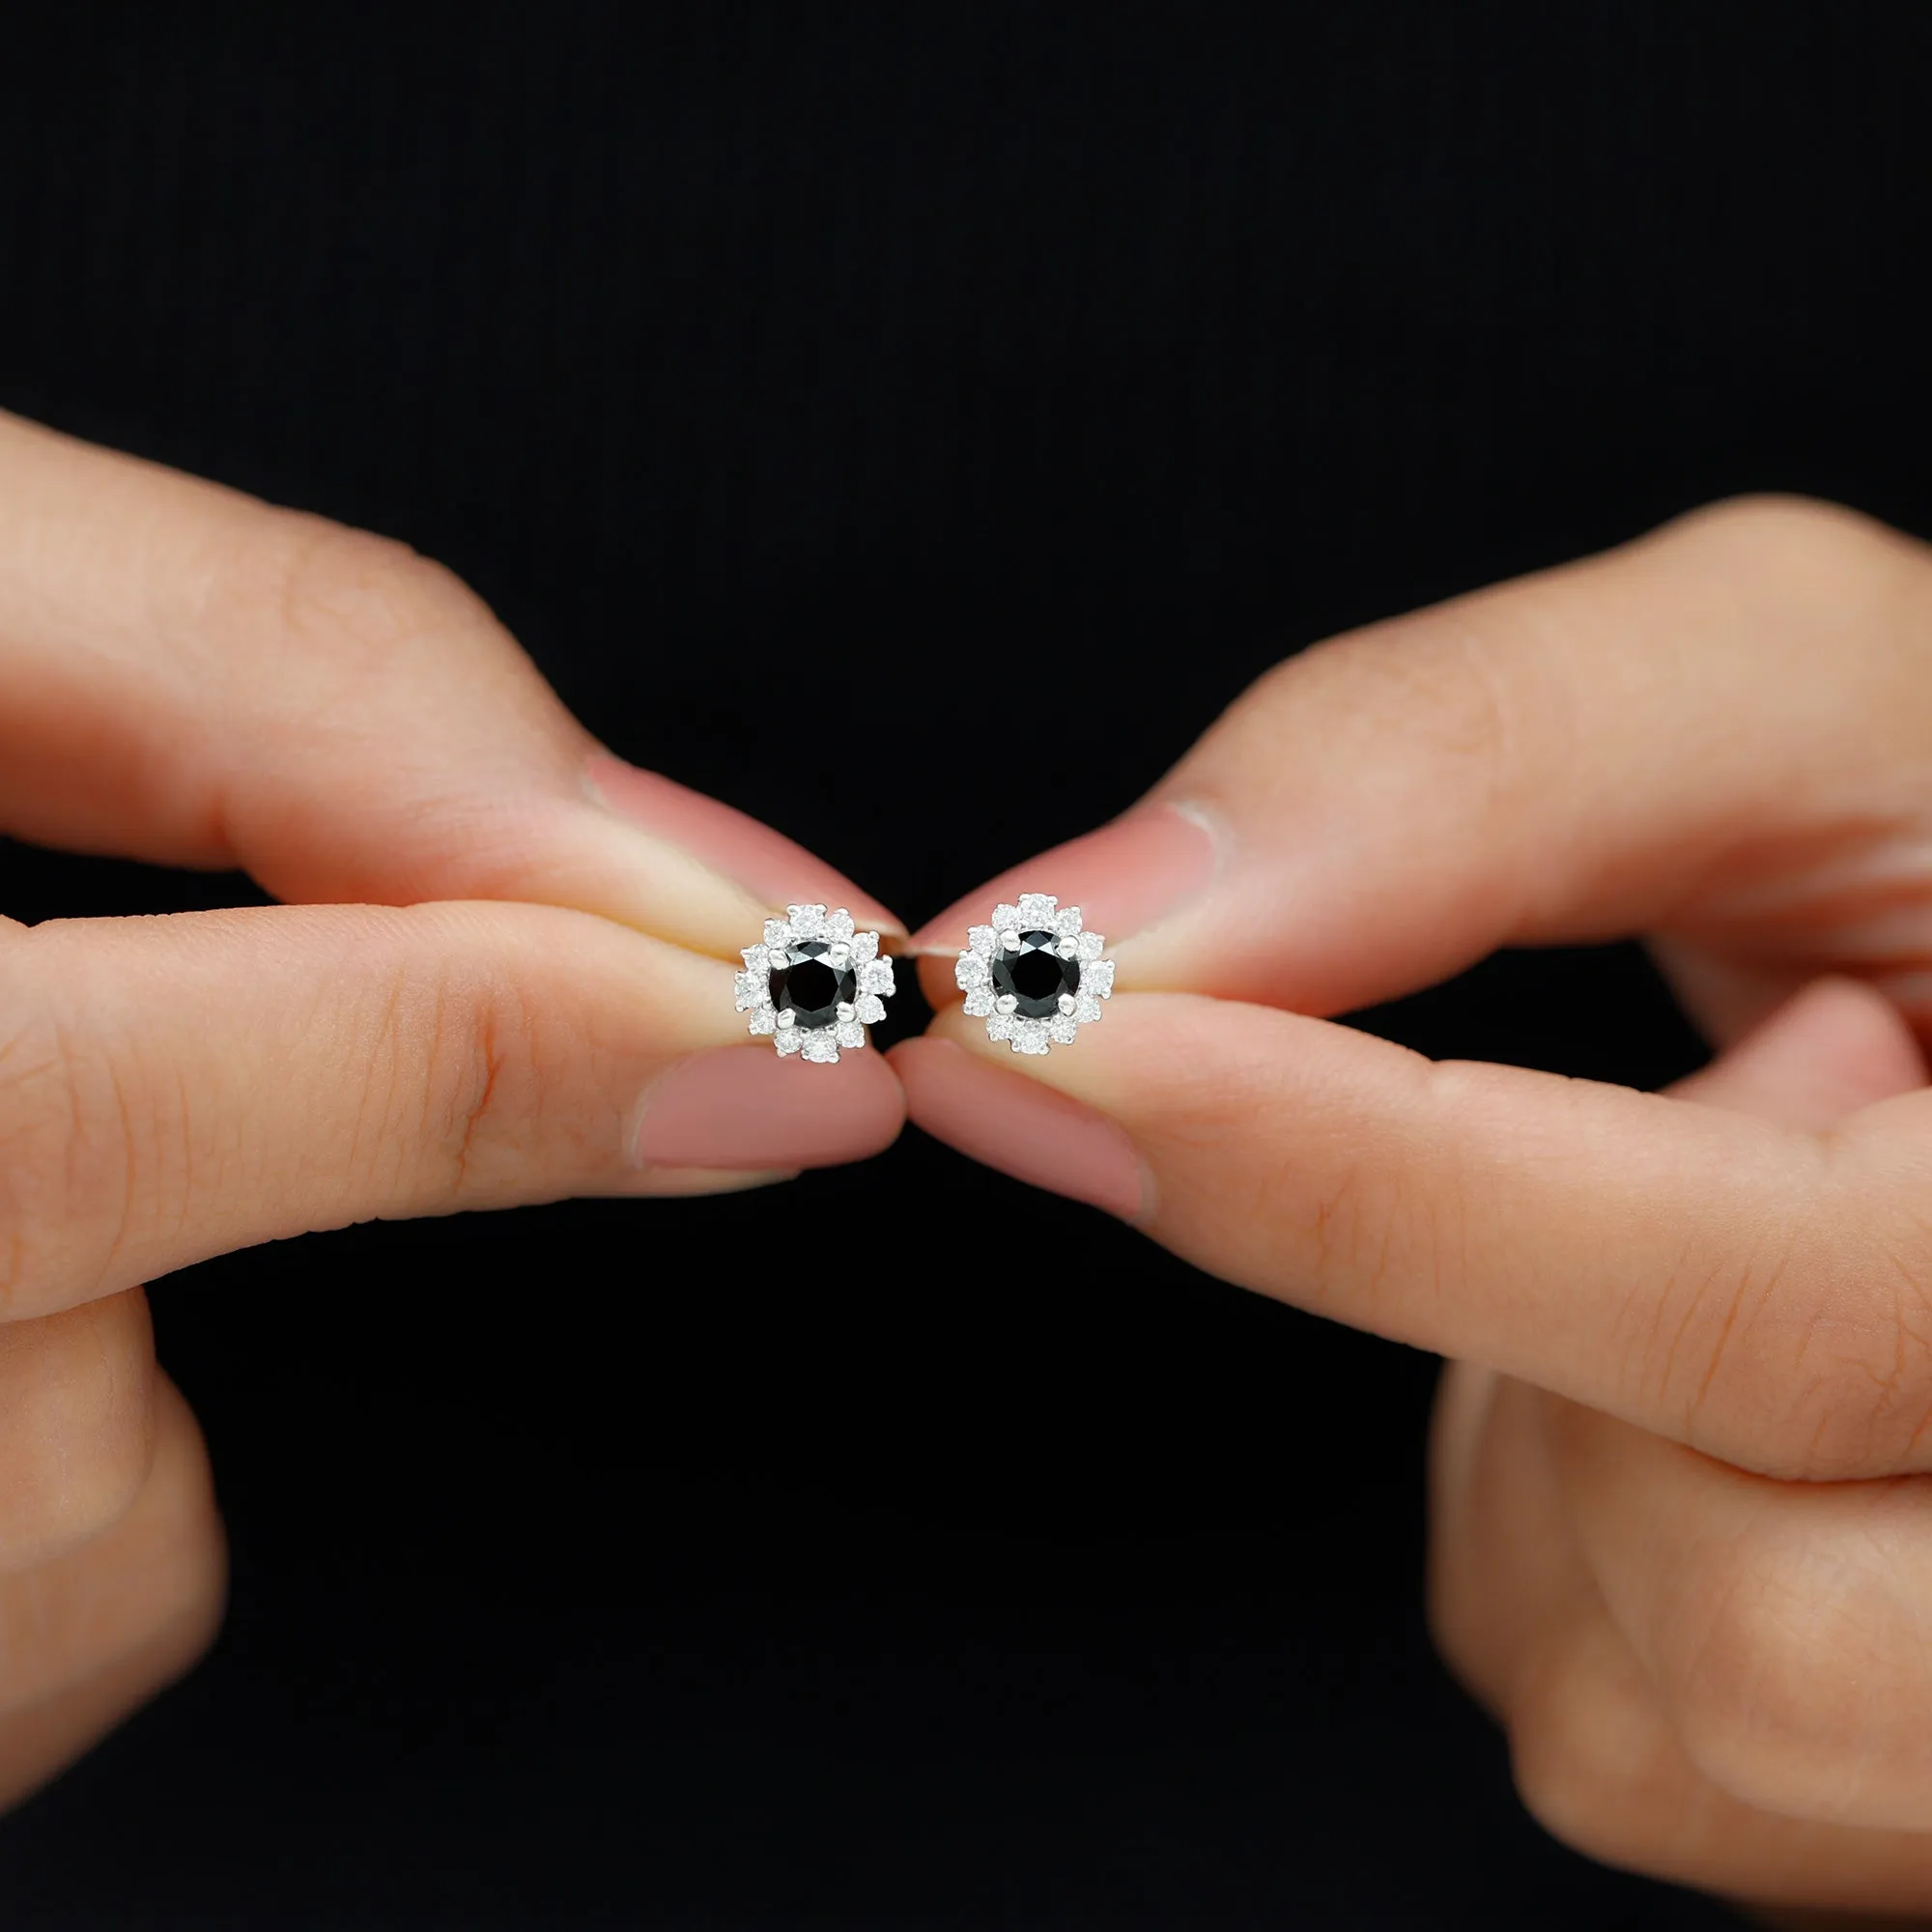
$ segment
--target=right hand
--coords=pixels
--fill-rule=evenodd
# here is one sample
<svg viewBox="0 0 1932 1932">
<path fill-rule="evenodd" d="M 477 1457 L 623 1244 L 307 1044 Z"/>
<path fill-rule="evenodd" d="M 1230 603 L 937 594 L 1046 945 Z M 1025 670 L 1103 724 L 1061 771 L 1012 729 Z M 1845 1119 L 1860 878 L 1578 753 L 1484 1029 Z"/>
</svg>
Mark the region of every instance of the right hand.
<svg viewBox="0 0 1932 1932">
<path fill-rule="evenodd" d="M 890 928 L 891 916 L 777 833 L 604 753 L 473 594 L 405 549 L 0 417 L 0 832 L 64 848 L 248 872 L 288 906 L 143 919 L 0 923 L 0 1805 L 34 1788 L 200 1654 L 220 1617 L 224 1551 L 205 1455 L 188 1407 L 156 1367 L 141 1283 L 222 1250 L 353 1222 L 596 1195 L 675 1194 L 740 1186 L 879 1151 L 902 1122 L 898 1084 L 873 1052 L 802 1070 L 748 1037 L 731 1000 L 735 953 L 786 900 L 827 900 Z"/>
</svg>

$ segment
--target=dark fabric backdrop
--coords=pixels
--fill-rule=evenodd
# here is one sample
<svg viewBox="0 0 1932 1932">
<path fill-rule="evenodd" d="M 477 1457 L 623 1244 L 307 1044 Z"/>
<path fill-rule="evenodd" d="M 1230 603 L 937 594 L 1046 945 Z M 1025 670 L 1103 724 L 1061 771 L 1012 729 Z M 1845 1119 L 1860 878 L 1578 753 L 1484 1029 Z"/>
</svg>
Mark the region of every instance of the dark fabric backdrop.
<svg viewBox="0 0 1932 1932">
<path fill-rule="evenodd" d="M 1923 304 L 1932 11 L 1708 4 L 1549 8 L 581 7 L 9 9 L 0 26 L 0 406 L 408 540 L 466 575 L 612 747 L 772 819 L 917 920 L 999 867 L 1126 803 L 1267 663 L 1326 632 L 1618 539 L 1714 495 L 1764 486 L 1825 493 L 1932 534 Z M 1096 1215 L 1001 1181 L 912 1136 L 878 1164 L 719 1203 L 582 1206 L 322 1236 L 201 1266 L 156 1290 L 162 1354 L 206 1422 L 236 1547 L 234 1614 L 207 1666 L 0 1830 L 0 1915 L 10 1926 L 1238 1922 L 1297 1927 L 1719 1925 L 1717 1907 L 1597 1870 L 1548 1841 L 1514 1803 L 1503 1746 L 1433 1662 L 1419 1617 L 1422 1433 L 1435 1366 L 1193 1275 Z M 1651 1084 L 1699 1051 L 1634 950 L 1504 959 L 1369 1021 L 1413 1043 Z M 233 902 L 248 885 L 0 847 L 0 909 L 26 918 Z M 806 753 L 788 697 L 816 690 L 849 749 Z M 994 764 L 986 746 L 1024 716 L 1029 754 Z"/>
</svg>

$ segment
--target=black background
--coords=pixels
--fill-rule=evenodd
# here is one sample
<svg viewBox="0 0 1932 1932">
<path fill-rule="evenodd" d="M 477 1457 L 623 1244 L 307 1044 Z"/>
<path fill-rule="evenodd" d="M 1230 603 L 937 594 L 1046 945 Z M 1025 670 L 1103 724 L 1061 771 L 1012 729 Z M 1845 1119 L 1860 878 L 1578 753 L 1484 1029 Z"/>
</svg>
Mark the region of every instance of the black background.
<svg viewBox="0 0 1932 1932">
<path fill-rule="evenodd" d="M 9 11 L 0 61 L 0 406 L 406 539 L 466 575 L 613 748 L 775 821 L 917 921 L 1000 867 L 1125 805 L 1261 668 L 1323 633 L 1624 537 L 1676 510 L 1740 488 L 1808 489 L 1932 532 L 1922 304 L 1932 14 L 1921 7 L 1556 8 L 317 8 Z M 1195 1276 L 1100 1217 L 989 1177 L 912 1135 L 878 1164 L 717 1203 L 581 1206 L 321 1236 L 200 1266 L 156 1292 L 163 1356 L 205 1420 L 237 1551 L 231 1626 L 200 1673 L 0 1829 L 0 1908 L 10 1925 L 923 1922 L 1565 1926 L 1725 1923 L 1716 1907 L 1596 1870 L 1545 1839 L 1514 1804 L 1502 1747 L 1431 1659 L 1418 1613 L 1421 1437 L 1435 1365 Z M 1698 1048 L 1634 950 L 1504 959 L 1370 1021 L 1411 1043 L 1654 1084 L 1693 1064 Z M 0 848 L 0 908 L 22 918 L 232 902 L 247 884 Z M 808 750 L 789 695 L 805 688 L 842 749 Z M 1035 752 L 996 774 L 987 740 L 1018 724 Z"/>
</svg>

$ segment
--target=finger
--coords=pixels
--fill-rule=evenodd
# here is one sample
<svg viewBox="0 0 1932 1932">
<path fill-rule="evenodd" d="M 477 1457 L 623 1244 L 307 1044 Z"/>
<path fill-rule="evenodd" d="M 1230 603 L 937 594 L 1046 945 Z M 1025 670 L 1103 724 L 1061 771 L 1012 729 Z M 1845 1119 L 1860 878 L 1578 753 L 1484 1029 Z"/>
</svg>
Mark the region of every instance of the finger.
<svg viewBox="0 0 1932 1932">
<path fill-rule="evenodd" d="M 510 898 L 581 907 L 728 959 L 756 932 L 767 909 L 793 901 L 845 904 L 865 923 L 896 929 L 891 916 L 823 863 L 747 816 L 608 755 L 579 725 L 482 603 L 450 576 L 402 547 L 0 417 L 0 828 L 41 842 L 189 866 L 243 868 L 285 900 L 411 903 L 426 899 Z"/>
<path fill-rule="evenodd" d="M 877 1054 L 852 1050 L 837 1065 L 805 1066 L 742 1038 L 729 968 L 597 918 L 553 908 L 471 903 L 412 907 L 278 908 L 0 929 L 0 1311 L 14 1320 L 51 1313 L 238 1246 L 351 1222 L 598 1194 L 644 1194 L 711 1184 L 710 1170 L 780 1173 L 865 1156 L 891 1143 L 902 1120 L 900 1090 Z"/>
<path fill-rule="evenodd" d="M 1845 513 L 1798 503 L 1753 502 L 1707 512 L 1606 555 L 1477 593 L 1303 653 L 1247 692 L 1142 805 L 1108 828 L 1014 867 L 918 932 L 916 947 L 951 951 L 993 902 L 1024 890 L 1054 893 L 1110 939 L 1123 987 L 1196 991 L 1325 1014 L 1360 1008 L 1439 980 L 1504 944 L 1577 942 L 1658 929 L 1748 960 L 1776 992 L 1833 966 L 1882 981 L 1921 1020 L 1932 1012 L 1932 790 L 1916 782 L 1932 742 L 1932 571 L 1921 547 Z"/>
<path fill-rule="evenodd" d="M 107 1532 L 33 1570 L 0 1577 L 0 1806 L 11 1804 L 64 1768 L 134 1709 L 185 1670 L 213 1640 L 222 1610 L 226 1568 L 222 1535 L 198 1431 L 184 1400 L 165 1380 L 158 1387 L 154 1456 L 142 1487 L 128 1509 Z"/>
<path fill-rule="evenodd" d="M 1550 1404 L 1547 1432 L 1577 1542 L 1608 1613 L 1642 1663 L 1682 1749 L 1706 1779 L 1743 1804 L 1779 1815 L 1873 1830 L 1932 1832 L 1932 1666 L 1925 1643 L 1925 1604 L 1932 1599 L 1932 1497 L 1923 1479 L 1827 1485 L 1773 1483 L 1572 1405 Z"/>
<path fill-rule="evenodd" d="M 1825 979 L 1803 989 L 1706 1068 L 1670 1088 L 1674 1096 L 1699 1100 L 1793 1128 L 1822 1133 L 1864 1107 L 1927 1085 L 1925 1057 L 1897 1009 L 1867 985 L 1846 979 Z"/>
<path fill-rule="evenodd" d="M 38 1566 L 100 1535 L 121 1520 L 147 1480 L 153 1449 L 156 1370 L 145 1296 L 134 1289 L 47 1318 L 0 1323 L 0 1577 Z"/>
<path fill-rule="evenodd" d="M 1009 1172 L 1128 1214 L 1158 1241 L 1208 1271 L 1360 1327 L 1497 1369 L 1768 1472 L 1847 1476 L 1926 1463 L 1932 1359 L 1914 1340 L 1913 1284 L 1932 1273 L 1918 1217 L 1932 1121 L 1920 1093 L 1879 1102 L 1828 1139 L 1683 1100 L 1503 1067 L 1432 1063 L 1353 1030 L 1265 1009 L 1178 995 L 1121 994 L 1073 1048 L 1030 1060 L 1028 1076 L 955 1008 L 935 1021 L 930 1042 L 895 1049 L 916 1124 Z M 1085 1109 L 1089 1129 L 1027 1130 L 1040 1087 L 1056 1089 L 1055 1116 Z"/>
</svg>

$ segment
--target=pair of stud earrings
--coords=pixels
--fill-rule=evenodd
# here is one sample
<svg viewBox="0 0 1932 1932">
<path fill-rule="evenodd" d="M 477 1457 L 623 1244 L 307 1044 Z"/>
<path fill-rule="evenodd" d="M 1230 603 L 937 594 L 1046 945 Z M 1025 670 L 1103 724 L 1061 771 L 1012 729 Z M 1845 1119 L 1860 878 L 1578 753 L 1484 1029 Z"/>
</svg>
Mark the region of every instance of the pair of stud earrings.
<svg viewBox="0 0 1932 1932">
<path fill-rule="evenodd" d="M 773 1037 L 778 1053 L 836 1064 L 841 1051 L 867 1044 L 867 1027 L 884 1018 L 884 1000 L 895 993 L 893 961 L 879 954 L 879 934 L 858 931 L 847 910 L 793 904 L 784 918 L 766 921 L 763 943 L 743 949 L 745 970 L 736 977 L 735 1003 L 753 1036 Z M 989 1039 L 1008 1041 L 1015 1053 L 1045 1054 L 1053 1044 L 1072 1044 L 1080 1026 L 1097 1021 L 1113 988 L 1115 969 L 1100 935 L 1084 930 L 1079 907 L 1060 907 L 1052 895 L 1024 893 L 1016 902 L 995 905 L 989 924 L 970 927 L 968 947 L 956 958 L 954 973 L 969 1015 L 985 1018 Z"/>
</svg>

